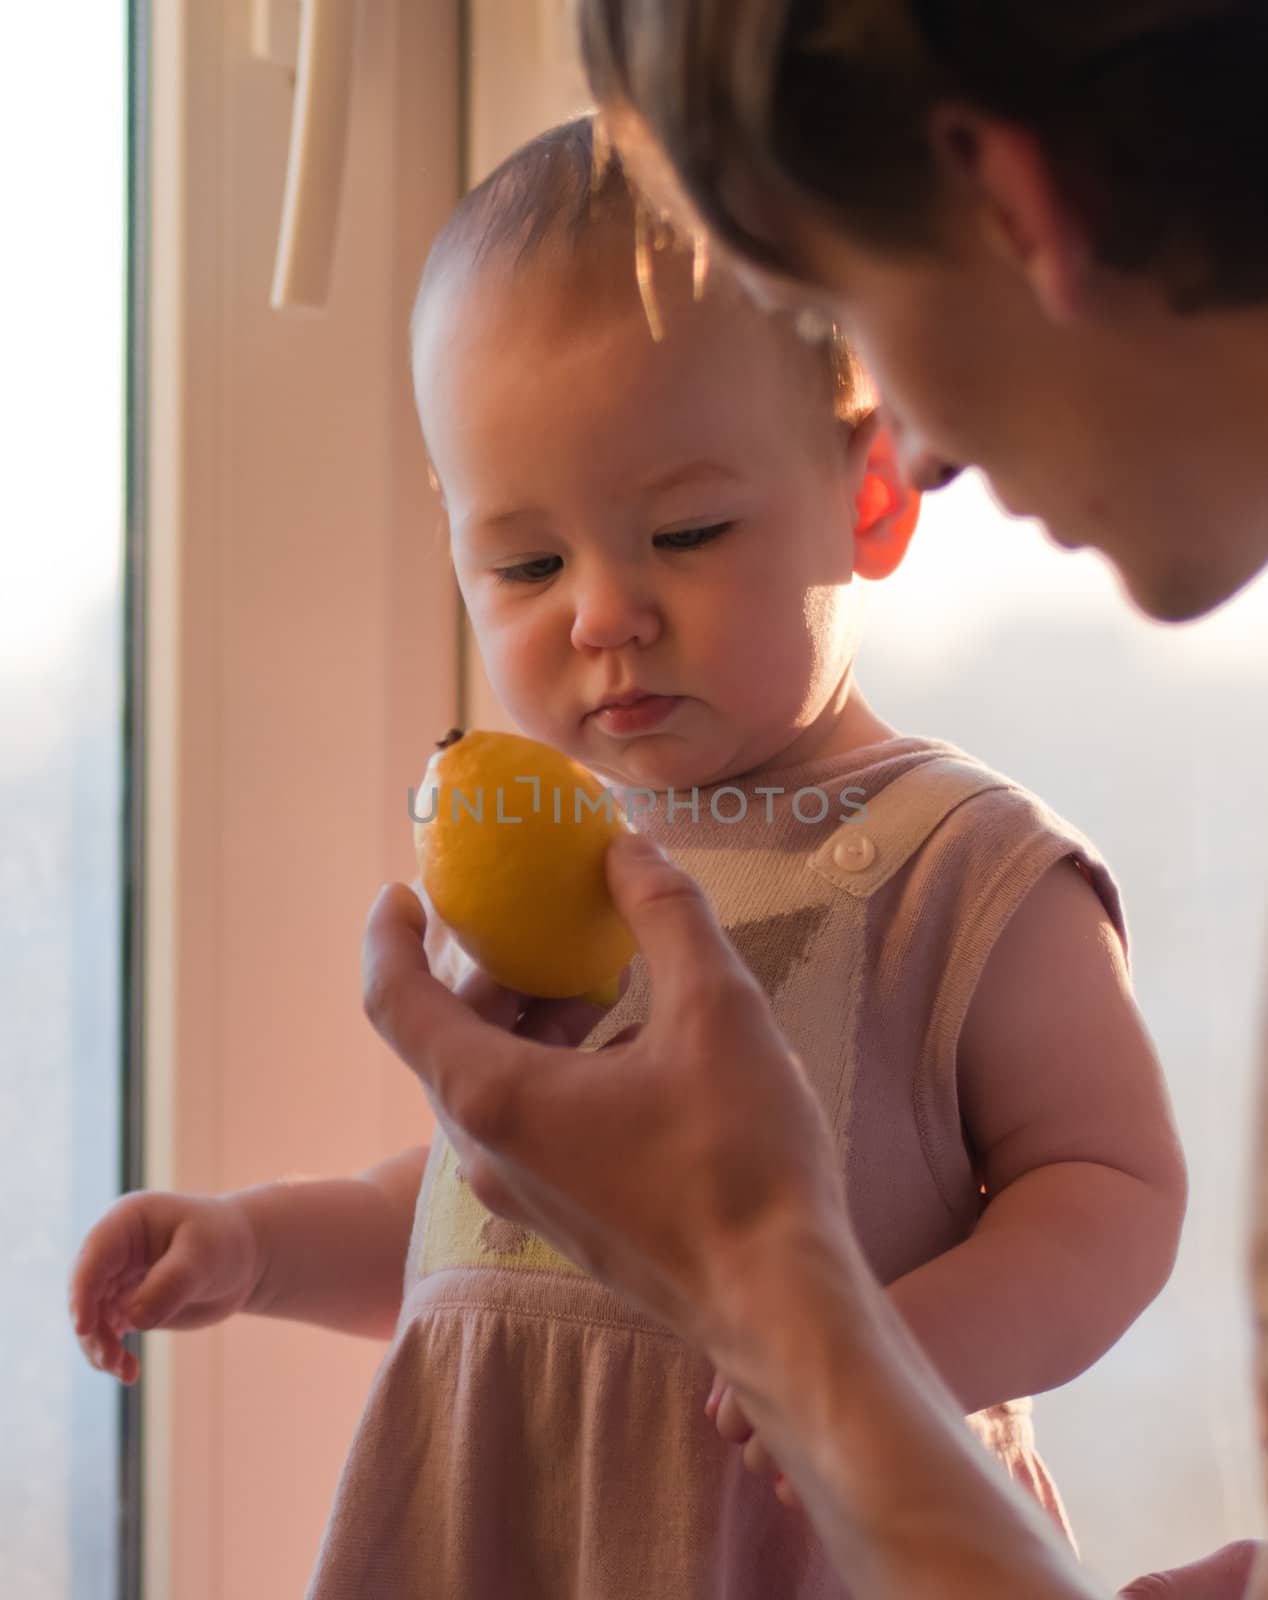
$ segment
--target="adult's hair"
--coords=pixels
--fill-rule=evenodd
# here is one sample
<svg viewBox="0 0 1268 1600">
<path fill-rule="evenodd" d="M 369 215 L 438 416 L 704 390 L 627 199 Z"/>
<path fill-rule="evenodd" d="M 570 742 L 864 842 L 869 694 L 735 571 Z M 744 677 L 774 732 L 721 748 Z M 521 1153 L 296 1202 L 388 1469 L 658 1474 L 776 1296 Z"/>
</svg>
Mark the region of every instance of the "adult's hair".
<svg viewBox="0 0 1268 1600">
<path fill-rule="evenodd" d="M 1268 301 L 1268 5 L 1265 0 L 581 0 L 582 48 L 592 87 L 601 104 L 627 103 L 649 124 L 704 220 L 733 248 L 762 264 L 790 267 L 777 239 L 780 206 L 810 198 L 850 235 L 881 249 L 933 248 L 938 238 L 939 177 L 928 134 L 932 107 L 960 100 L 1035 131 L 1063 193 L 1085 219 L 1104 264 L 1160 280 L 1177 310 Z"/>
<path fill-rule="evenodd" d="M 501 256 L 516 264 L 525 264 L 545 248 L 556 243 L 571 253 L 617 236 L 633 238 L 637 203 L 617 153 L 605 148 L 596 150 L 596 124 L 591 116 L 583 116 L 547 130 L 513 152 L 463 197 L 440 231 L 430 253 L 429 270 L 435 271 L 456 256 L 473 269 L 489 258 Z"/>
</svg>

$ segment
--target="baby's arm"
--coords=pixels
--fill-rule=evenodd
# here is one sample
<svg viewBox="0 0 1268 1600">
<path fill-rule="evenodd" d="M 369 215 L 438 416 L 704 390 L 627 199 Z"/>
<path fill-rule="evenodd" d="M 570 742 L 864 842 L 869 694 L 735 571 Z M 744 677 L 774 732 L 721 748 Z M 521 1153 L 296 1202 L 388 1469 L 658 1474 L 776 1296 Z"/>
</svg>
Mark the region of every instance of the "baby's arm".
<svg viewBox="0 0 1268 1600">
<path fill-rule="evenodd" d="M 1086 1369 L 1115 1342 L 1164 1285 L 1173 1263 L 1186 1197 L 1186 1177 L 1165 1083 L 1133 999 L 1121 945 L 1097 895 L 1067 861 L 1048 872 L 1015 913 L 988 959 L 960 1038 L 959 1089 L 965 1123 L 990 1201 L 970 1239 L 890 1285 L 890 1298 L 965 1412 L 1060 1385 Z M 780 1498 L 797 1503 L 729 1387 L 718 1379 L 707 1407 L 724 1439 L 742 1445 L 749 1470 L 776 1477 Z"/>
<path fill-rule="evenodd" d="M 380 1338 L 391 1337 L 399 1314 L 408 1245 L 428 1149 L 422 1146 L 410 1148 L 355 1177 L 271 1183 L 234 1195 L 249 1220 L 258 1243 L 261 1265 L 257 1287 L 244 1309 L 254 1313 L 307 1322 L 344 1332 Z"/>
<path fill-rule="evenodd" d="M 1119 939 L 1097 895 L 1072 863 L 1063 862 L 1048 872 L 1014 914 L 988 960 L 962 1031 L 958 1061 L 961 1108 L 987 1196 L 987 1207 L 969 1240 L 890 1285 L 892 1300 L 966 1412 L 1062 1384 L 1080 1373 L 1109 1349 L 1164 1286 L 1173 1265 L 1186 1198 L 1185 1171 L 1164 1079 L 1135 1004 Z"/>
<path fill-rule="evenodd" d="M 306 1321 L 341 1331 L 385 1338 L 391 1335 L 398 1315 L 409 1235 L 427 1151 L 419 1146 L 404 1152 L 353 1178 L 272 1183 L 216 1198 L 146 1191 L 125 1195 L 111 1207 L 85 1237 L 70 1278 L 70 1314 L 82 1347 L 91 1363 L 130 1384 L 139 1376 L 139 1361 L 122 1343 L 127 1332 L 204 1327 L 242 1311 Z"/>
</svg>

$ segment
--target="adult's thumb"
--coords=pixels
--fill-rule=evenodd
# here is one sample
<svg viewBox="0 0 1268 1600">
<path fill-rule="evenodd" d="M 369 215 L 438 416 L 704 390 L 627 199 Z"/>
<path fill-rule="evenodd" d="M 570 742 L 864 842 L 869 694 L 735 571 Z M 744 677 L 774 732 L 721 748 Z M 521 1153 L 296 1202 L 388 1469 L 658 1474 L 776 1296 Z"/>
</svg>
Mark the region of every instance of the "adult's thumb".
<svg viewBox="0 0 1268 1600">
<path fill-rule="evenodd" d="M 649 839 L 633 834 L 617 839 L 609 849 L 606 862 L 608 882 L 616 907 L 632 932 L 648 967 L 654 1003 L 704 983 L 713 984 L 731 969 L 742 970 L 734 950 L 719 927 L 703 892 L 690 876 L 673 865 Z"/>
</svg>

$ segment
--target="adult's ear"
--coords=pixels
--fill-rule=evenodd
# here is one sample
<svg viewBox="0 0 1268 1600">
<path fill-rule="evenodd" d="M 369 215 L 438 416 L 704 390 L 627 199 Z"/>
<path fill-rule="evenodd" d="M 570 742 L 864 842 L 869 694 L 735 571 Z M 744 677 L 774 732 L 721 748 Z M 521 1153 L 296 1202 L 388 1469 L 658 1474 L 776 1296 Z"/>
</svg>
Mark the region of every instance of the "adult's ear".
<svg viewBox="0 0 1268 1600">
<path fill-rule="evenodd" d="M 969 107 L 949 105 L 935 109 L 930 122 L 931 143 L 952 186 L 975 207 L 987 242 L 1025 276 L 1042 311 L 1052 322 L 1074 322 L 1084 305 L 1094 254 L 1086 221 L 1061 191 L 1038 136 L 1028 129 Z"/>
<path fill-rule="evenodd" d="M 856 520 L 854 534 L 854 570 L 857 576 L 874 581 L 889 577 L 903 561 L 918 520 L 921 497 L 902 477 L 888 431 L 870 420 L 862 426 L 870 428 L 871 438 L 867 448 L 865 474 L 856 502 Z"/>
</svg>

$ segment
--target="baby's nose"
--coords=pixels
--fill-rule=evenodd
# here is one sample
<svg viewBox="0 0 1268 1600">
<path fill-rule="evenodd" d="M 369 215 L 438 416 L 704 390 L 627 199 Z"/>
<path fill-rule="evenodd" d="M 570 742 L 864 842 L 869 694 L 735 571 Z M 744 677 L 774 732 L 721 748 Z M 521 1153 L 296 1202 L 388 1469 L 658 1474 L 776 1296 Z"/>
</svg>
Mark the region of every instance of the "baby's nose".
<svg viewBox="0 0 1268 1600">
<path fill-rule="evenodd" d="M 578 589 L 571 642 L 578 648 L 618 649 L 631 644 L 645 645 L 651 643 L 660 631 L 659 611 L 653 595 L 630 581 L 613 574 L 593 577 Z"/>
</svg>

